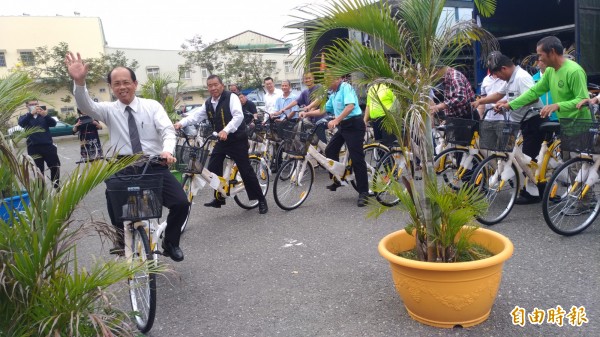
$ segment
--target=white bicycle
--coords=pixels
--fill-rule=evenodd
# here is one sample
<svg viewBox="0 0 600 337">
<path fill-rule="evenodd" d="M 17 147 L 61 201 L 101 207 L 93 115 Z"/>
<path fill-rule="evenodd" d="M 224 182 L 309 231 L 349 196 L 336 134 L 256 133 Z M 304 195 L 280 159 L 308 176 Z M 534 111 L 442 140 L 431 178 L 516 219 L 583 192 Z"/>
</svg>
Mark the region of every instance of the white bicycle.
<svg viewBox="0 0 600 337">
<path fill-rule="evenodd" d="M 156 311 L 156 275 L 153 271 L 158 264 L 158 257 L 163 254 L 158 248 L 167 225 L 166 221 L 158 222 L 162 215 L 162 174 L 145 174 L 149 164 L 158 162 L 159 158 L 149 156 L 140 174 L 134 174 L 135 169 L 126 171 L 115 175 L 106 181 L 108 197 L 113 213 L 118 220 L 124 222 L 124 257 L 136 271 L 128 281 L 131 307 L 137 327 L 142 333 L 146 333 L 153 327 Z"/>
</svg>

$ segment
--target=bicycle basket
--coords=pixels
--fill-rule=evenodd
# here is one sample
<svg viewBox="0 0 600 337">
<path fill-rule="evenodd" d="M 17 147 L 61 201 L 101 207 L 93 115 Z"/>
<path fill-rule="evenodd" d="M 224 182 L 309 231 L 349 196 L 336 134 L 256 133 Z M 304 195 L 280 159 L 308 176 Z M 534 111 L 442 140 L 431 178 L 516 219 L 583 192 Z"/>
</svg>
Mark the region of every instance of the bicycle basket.
<svg viewBox="0 0 600 337">
<path fill-rule="evenodd" d="M 162 215 L 162 198 L 163 176 L 159 174 L 147 174 L 145 175 L 114 175 L 105 181 L 107 188 L 107 194 L 110 206 L 116 219 L 120 221 L 136 221 L 154 218 L 160 218 Z"/>
<path fill-rule="evenodd" d="M 447 142 L 461 146 L 467 146 L 471 143 L 474 133 L 477 129 L 479 124 L 477 120 L 456 118 L 448 118 L 445 125 L 445 137 Z"/>
<path fill-rule="evenodd" d="M 516 122 L 504 121 L 491 121 L 485 120 L 479 122 L 479 145 L 481 149 L 485 149 L 493 151 L 507 152 L 511 152 L 516 144 L 517 136 L 520 129 L 520 124 Z"/>
<path fill-rule="evenodd" d="M 302 156 L 306 154 L 309 144 L 313 143 L 313 139 L 317 136 L 313 133 L 315 127 L 311 124 L 305 123 L 297 123 L 291 130 L 285 129 L 282 130 L 282 137 L 284 141 L 283 146 L 286 153 L 294 155 L 300 155 Z"/>
<path fill-rule="evenodd" d="M 195 137 L 196 135 L 197 137 L 198 131 L 197 125 L 189 125 L 183 128 L 183 130 L 186 136 L 191 137 Z"/>
<path fill-rule="evenodd" d="M 561 144 L 560 146 L 562 151 L 592 154 L 600 154 L 600 122 L 588 120 L 561 118 L 560 123 L 561 135 L 560 133 Z"/>
<path fill-rule="evenodd" d="M 207 160 L 209 156 L 209 151 L 206 147 L 194 147 L 187 144 L 182 145 L 177 145 L 175 153 L 176 155 L 176 169 L 181 172 L 184 173 L 200 174 L 205 166 Z"/>
<path fill-rule="evenodd" d="M 288 120 L 284 120 L 280 122 L 276 122 L 273 124 L 271 124 L 271 130 L 275 132 L 276 136 L 280 139 L 285 139 L 287 134 L 289 138 L 289 132 L 293 130 L 296 125 L 295 121 Z"/>
<path fill-rule="evenodd" d="M 211 124 L 207 122 L 202 123 L 198 124 L 198 135 L 203 138 L 206 138 L 212 135 L 213 131 L 213 128 Z"/>
</svg>

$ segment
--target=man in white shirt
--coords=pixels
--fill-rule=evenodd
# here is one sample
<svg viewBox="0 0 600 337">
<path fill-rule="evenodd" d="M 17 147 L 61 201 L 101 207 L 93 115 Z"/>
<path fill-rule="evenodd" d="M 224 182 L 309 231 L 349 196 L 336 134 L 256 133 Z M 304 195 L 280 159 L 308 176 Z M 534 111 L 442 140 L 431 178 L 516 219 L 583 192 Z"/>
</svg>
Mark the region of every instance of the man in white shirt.
<svg viewBox="0 0 600 337">
<path fill-rule="evenodd" d="M 489 67 L 494 75 L 508 83 L 498 92 L 476 101 L 474 105 L 481 104 L 494 103 L 499 101 L 506 95 L 509 102 L 515 99 L 535 85 L 531 75 L 520 67 L 515 65 L 510 58 L 504 55 L 500 54 L 489 59 Z M 541 117 L 538 112 L 528 112 L 530 108 L 536 108 L 541 109 L 543 105 L 539 98 L 529 104 L 512 111 L 510 116 L 510 120 L 521 124 L 521 130 L 523 137 L 523 142 L 522 147 L 523 153 L 535 160 L 536 156 L 538 155 L 545 135 L 539 131 L 541 125 L 546 119 Z M 540 201 L 539 191 L 528 186 L 521 191 L 521 196 L 514 202 L 517 204 L 526 204 L 535 203 Z"/>
<path fill-rule="evenodd" d="M 264 80 L 265 96 L 264 94 L 265 110 L 268 114 L 274 114 L 277 110 L 276 105 L 277 99 L 283 95 L 282 90 L 275 88 L 274 82 L 271 77 L 266 77 Z"/>
<path fill-rule="evenodd" d="M 74 81 L 74 96 L 78 107 L 92 118 L 102 121 L 108 126 L 110 138 L 110 148 L 117 151 L 116 155 L 130 155 L 142 153 L 148 155 L 159 156 L 165 159 L 168 164 L 176 162 L 173 154 L 176 142 L 176 136 L 174 128 L 163 107 L 155 100 L 139 98 L 134 95 L 138 84 L 134 71 L 129 68 L 123 67 L 114 68 L 107 76 L 107 80 L 117 100 L 113 102 L 95 102 L 90 98 L 86 86 L 86 78 L 89 68 L 88 64 L 84 64 L 79 53 L 68 53 L 64 59 L 70 76 Z M 167 225 L 162 245 L 165 255 L 169 256 L 177 263 L 185 258 L 179 246 L 180 241 L 181 227 L 188 215 L 189 203 L 181 185 L 170 172 L 166 165 L 156 164 L 151 164 L 146 173 L 151 174 L 160 174 L 163 178 L 162 204 L 170 210 L 167 219 Z M 110 253 L 117 254 L 122 254 L 124 245 L 123 238 L 123 223 L 119 221 L 121 217 L 120 211 L 108 207 L 109 216 L 113 225 L 118 228 L 120 236 Z M 126 174 L 139 174 L 134 167 L 129 167 L 121 171 Z M 111 204 L 107 193 L 107 205 Z"/>
<path fill-rule="evenodd" d="M 249 200 L 258 200 L 259 214 L 267 214 L 268 206 L 257 178 L 248 158 L 248 142 L 241 102 L 236 94 L 225 90 L 222 80 L 218 75 L 212 75 L 207 78 L 207 86 L 211 95 L 201 107 L 193 110 L 188 116 L 175 124 L 175 128 L 179 129 L 206 120 L 210 122 L 213 128 L 218 134 L 220 141 L 216 144 L 211 153 L 207 169 L 219 176 L 223 176 L 223 162 L 228 155 L 236 164 L 244 184 Z M 204 206 L 218 208 L 225 204 L 225 199 L 219 192 L 215 191 L 214 198 L 211 202 L 205 203 Z"/>
<path fill-rule="evenodd" d="M 506 84 L 506 81 L 503 80 L 490 73 L 482 81 L 480 93 L 481 97 L 485 97 L 500 91 Z M 503 120 L 504 116 L 501 114 L 497 114 L 493 111 L 489 111 L 495 106 L 491 103 L 486 104 L 477 106 L 481 119 L 490 120 Z M 484 119 L 484 114 L 487 110 L 487 113 Z M 506 100 L 505 96 L 502 100 Z"/>
</svg>

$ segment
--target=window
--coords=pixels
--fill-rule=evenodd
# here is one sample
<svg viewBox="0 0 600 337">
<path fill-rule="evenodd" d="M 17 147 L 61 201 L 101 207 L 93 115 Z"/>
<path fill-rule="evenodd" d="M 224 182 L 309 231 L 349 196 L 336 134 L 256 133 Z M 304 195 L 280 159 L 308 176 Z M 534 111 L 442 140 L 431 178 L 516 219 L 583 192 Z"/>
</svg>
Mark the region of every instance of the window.
<svg viewBox="0 0 600 337">
<path fill-rule="evenodd" d="M 208 69 L 204 68 L 201 68 L 201 74 L 202 78 L 207 78 L 209 75 Z"/>
<path fill-rule="evenodd" d="M 191 72 L 189 68 L 182 66 L 180 66 L 179 69 L 180 78 L 183 79 L 191 79 Z"/>
<path fill-rule="evenodd" d="M 35 64 L 34 56 L 33 51 L 22 51 L 24 52 L 20 52 L 20 59 L 24 66 L 34 66 Z"/>
<path fill-rule="evenodd" d="M 183 96 L 183 101 L 191 101 L 193 100 L 193 96 Z"/>
<path fill-rule="evenodd" d="M 75 108 L 73 107 L 63 107 L 59 110 L 61 110 L 61 113 L 65 114 L 69 113 L 73 113 L 75 112 Z"/>
<path fill-rule="evenodd" d="M 99 91 L 101 93 L 105 93 L 106 91 L 106 89 L 104 88 L 100 88 Z"/>
<path fill-rule="evenodd" d="M 294 70 L 293 66 L 293 62 L 291 61 L 284 61 L 285 74 L 286 73 L 292 73 Z"/>
<path fill-rule="evenodd" d="M 159 76 L 160 74 L 159 67 L 147 67 L 147 74 L 150 79 L 150 77 Z"/>
<path fill-rule="evenodd" d="M 268 69 L 272 70 L 276 70 L 275 69 L 277 65 L 277 62 L 273 60 L 266 60 L 265 62 Z"/>
<path fill-rule="evenodd" d="M 4 52 L 0 52 L 0 67 L 5 67 L 7 66 L 6 63 L 5 53 Z"/>
</svg>

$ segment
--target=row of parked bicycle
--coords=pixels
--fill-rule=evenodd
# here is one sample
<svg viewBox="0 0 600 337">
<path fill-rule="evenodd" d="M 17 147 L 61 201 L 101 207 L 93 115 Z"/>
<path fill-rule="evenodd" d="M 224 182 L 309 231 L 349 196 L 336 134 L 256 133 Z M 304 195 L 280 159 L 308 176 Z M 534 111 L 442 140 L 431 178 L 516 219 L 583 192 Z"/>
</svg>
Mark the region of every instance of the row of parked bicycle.
<svg viewBox="0 0 600 337">
<path fill-rule="evenodd" d="M 547 134 L 536 159 L 523 154 L 523 140 L 520 134 L 520 123 L 506 120 L 472 120 L 451 118 L 435 130 L 433 136 L 436 142 L 435 171 L 439 182 L 458 190 L 463 184 L 471 184 L 484 194 L 490 205 L 486 214 L 477 219 L 488 226 L 498 223 L 509 215 L 522 189 L 540 198 L 545 221 L 552 230 L 562 235 L 575 235 L 591 225 L 600 212 L 600 189 L 598 169 L 600 165 L 600 123 L 594 120 L 562 119 L 558 122 L 543 122 L 540 132 Z M 281 209 L 290 210 L 297 208 L 307 199 L 315 180 L 315 168 L 320 166 L 344 185 L 356 186 L 347 152 L 342 150 L 339 161 L 332 160 L 323 155 L 326 144 L 317 135 L 319 128 L 326 129 L 326 120 L 314 123 L 301 120 L 251 124 L 248 134 L 250 145 L 249 157 L 264 194 L 268 193 L 270 177 L 275 172 L 273 190 L 275 202 Z M 204 168 L 212 146 L 217 140 L 209 126 L 205 124 L 181 132 L 177 148 L 178 169 L 183 172 L 183 184 L 190 201 L 200 188 L 206 183 L 226 197 L 233 197 L 238 205 L 247 209 L 256 207 L 258 202 L 247 199 L 241 179 L 233 162 L 227 163 L 223 176 L 219 177 Z M 415 177 L 419 161 L 406 146 L 398 144 L 388 146 L 375 142 L 364 144 L 365 157 L 370 181 L 384 186 L 371 194 L 384 206 L 393 206 L 399 202 L 395 194 L 385 188 L 385 184 Z M 527 113 L 540 113 L 533 109 Z"/>
<path fill-rule="evenodd" d="M 533 200 L 540 201 L 545 221 L 554 232 L 567 236 L 579 233 L 591 225 L 600 212 L 598 168 L 600 164 L 600 123 L 595 120 L 573 119 L 564 119 L 557 122 L 544 122 L 538 130 L 546 135 L 538 155 L 532 158 L 523 153 L 523 140 L 520 134 L 520 123 L 507 121 L 470 121 L 449 119 L 445 127 L 446 140 L 453 145 L 436 156 L 435 164 L 436 172 L 443 182 L 457 189 L 467 182 L 483 193 L 490 204 L 488 212 L 477 220 L 484 224 L 492 225 L 500 222 L 510 213 L 519 195 L 523 193 L 535 196 Z M 536 109 L 532 109 L 527 113 L 540 113 Z"/>
</svg>

